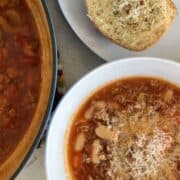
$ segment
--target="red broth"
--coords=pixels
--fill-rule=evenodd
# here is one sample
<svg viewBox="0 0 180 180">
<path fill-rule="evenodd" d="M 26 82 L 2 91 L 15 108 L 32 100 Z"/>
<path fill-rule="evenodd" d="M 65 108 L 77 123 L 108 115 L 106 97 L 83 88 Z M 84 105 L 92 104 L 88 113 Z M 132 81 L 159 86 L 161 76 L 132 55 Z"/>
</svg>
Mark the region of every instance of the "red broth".
<svg viewBox="0 0 180 180">
<path fill-rule="evenodd" d="M 130 78 L 116 81 L 100 89 L 96 92 L 84 103 L 75 116 L 71 127 L 68 142 L 68 165 L 72 176 L 74 180 L 114 180 L 151 179 L 156 180 L 163 179 L 174 180 L 180 177 L 180 102 L 180 88 L 173 85 L 163 80 L 151 78 Z"/>
<path fill-rule="evenodd" d="M 0 2 L 0 163 L 2 163 L 15 148 L 25 133 L 26 130 L 30 124 L 34 114 L 39 97 L 40 84 L 41 80 L 41 52 L 40 41 L 37 29 L 32 15 L 27 5 L 24 0 L 4 0 Z"/>
</svg>

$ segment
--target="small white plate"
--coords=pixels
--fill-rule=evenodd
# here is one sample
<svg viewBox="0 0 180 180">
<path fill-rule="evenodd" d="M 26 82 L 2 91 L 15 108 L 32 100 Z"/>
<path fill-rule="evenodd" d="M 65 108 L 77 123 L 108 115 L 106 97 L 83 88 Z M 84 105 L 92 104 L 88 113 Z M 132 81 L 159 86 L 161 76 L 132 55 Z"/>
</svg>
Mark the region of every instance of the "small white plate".
<svg viewBox="0 0 180 180">
<path fill-rule="evenodd" d="M 60 6 L 63 12 L 65 17 L 72 28 L 77 35 L 91 50 L 102 58 L 108 61 L 113 61 L 113 60 L 122 58 L 140 56 L 146 56 L 157 57 L 175 60 L 180 62 L 180 34 L 179 36 L 180 30 L 180 12 L 178 12 L 177 16 L 170 29 L 162 39 L 156 44 L 147 50 L 140 52 L 136 52 L 127 50 L 116 45 L 99 33 L 89 20 L 84 3 L 85 0 L 58 0 Z M 174 0 L 178 11 L 180 11 L 180 0 Z"/>
</svg>

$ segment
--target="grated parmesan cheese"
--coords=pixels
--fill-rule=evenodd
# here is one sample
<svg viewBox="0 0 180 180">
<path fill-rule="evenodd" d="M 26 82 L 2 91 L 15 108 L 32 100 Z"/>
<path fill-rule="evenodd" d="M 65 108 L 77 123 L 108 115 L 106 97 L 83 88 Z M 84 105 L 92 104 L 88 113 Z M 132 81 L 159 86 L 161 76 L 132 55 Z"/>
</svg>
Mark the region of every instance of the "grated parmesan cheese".
<svg viewBox="0 0 180 180">
<path fill-rule="evenodd" d="M 169 148 L 172 142 L 172 137 L 162 131 L 158 129 L 156 129 L 152 138 L 145 148 L 145 144 L 147 143 L 148 139 L 144 134 L 138 137 L 137 143 L 136 141 L 135 143 L 135 147 L 138 147 L 134 150 L 135 152 L 130 151 L 132 152 L 131 153 L 133 161 L 130 165 L 130 162 L 129 165 L 132 171 L 132 176 L 135 177 L 141 177 L 146 176 L 148 177 L 153 174 L 156 174 L 159 166 L 163 163 L 164 163 L 164 156 L 165 150 Z"/>
</svg>

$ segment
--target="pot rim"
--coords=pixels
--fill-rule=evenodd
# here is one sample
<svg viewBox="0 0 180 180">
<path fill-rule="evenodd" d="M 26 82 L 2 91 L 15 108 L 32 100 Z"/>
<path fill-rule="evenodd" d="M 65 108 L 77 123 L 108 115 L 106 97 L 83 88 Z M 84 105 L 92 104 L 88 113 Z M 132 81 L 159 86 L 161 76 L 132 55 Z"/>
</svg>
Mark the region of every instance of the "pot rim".
<svg viewBox="0 0 180 180">
<path fill-rule="evenodd" d="M 47 107 L 44 115 L 43 120 L 40 127 L 35 139 L 33 142 L 31 147 L 23 160 L 20 165 L 11 178 L 11 179 L 15 179 L 15 178 L 20 172 L 26 164 L 29 159 L 40 142 L 41 139 L 51 116 L 51 113 L 55 96 L 57 81 L 58 63 L 58 55 L 57 42 L 56 42 L 54 26 L 52 20 L 46 0 L 41 0 L 41 3 L 44 9 L 44 10 L 49 28 L 50 35 L 51 39 L 52 51 L 53 59 L 52 57 L 53 62 L 52 66 L 52 79 L 50 91 L 50 95 L 49 95 Z"/>
</svg>

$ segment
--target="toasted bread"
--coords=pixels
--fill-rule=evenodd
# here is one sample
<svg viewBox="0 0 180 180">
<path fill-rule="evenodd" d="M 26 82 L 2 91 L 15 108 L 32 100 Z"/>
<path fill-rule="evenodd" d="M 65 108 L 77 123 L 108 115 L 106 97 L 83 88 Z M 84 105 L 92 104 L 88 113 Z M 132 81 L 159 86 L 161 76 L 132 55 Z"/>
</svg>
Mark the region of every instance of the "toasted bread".
<svg viewBox="0 0 180 180">
<path fill-rule="evenodd" d="M 140 51 L 145 49 L 149 47 L 153 44 L 157 42 L 160 38 L 169 28 L 172 22 L 176 15 L 176 8 L 174 4 L 171 0 L 85 0 L 86 5 L 88 13 L 88 15 L 95 25 L 101 32 L 103 34 L 117 44 L 121 46 L 131 50 Z"/>
</svg>

